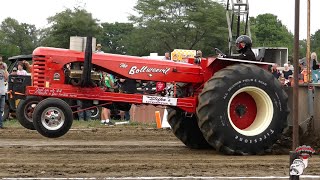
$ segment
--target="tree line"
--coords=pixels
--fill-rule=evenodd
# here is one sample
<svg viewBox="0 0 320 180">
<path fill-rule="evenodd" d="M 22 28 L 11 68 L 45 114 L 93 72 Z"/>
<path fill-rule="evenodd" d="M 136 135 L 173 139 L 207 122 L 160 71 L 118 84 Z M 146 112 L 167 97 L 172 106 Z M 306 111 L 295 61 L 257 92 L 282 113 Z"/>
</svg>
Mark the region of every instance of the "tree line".
<svg viewBox="0 0 320 180">
<path fill-rule="evenodd" d="M 47 18 L 48 24 L 47 28 L 39 29 L 34 25 L 21 22 L 9 17 L 4 20 L 0 26 L 0 54 L 6 58 L 16 55 L 23 54 L 31 54 L 34 49 L 39 46 L 44 46 L 64 48 L 69 48 L 69 40 L 70 36 L 92 36 L 97 38 L 97 42 L 103 45 L 103 52 L 141 56 L 149 55 L 152 52 L 157 52 L 161 55 L 168 51 L 173 51 L 173 49 L 201 49 L 205 56 L 215 55 L 213 49 L 217 47 L 227 53 L 228 43 L 228 34 L 225 4 L 218 1 L 206 0 L 138 0 L 134 8 L 137 15 L 131 15 L 128 19 L 128 23 L 115 22 L 115 23 L 102 22 L 98 19 L 93 18 L 91 13 L 84 8 L 80 7 L 76 7 L 72 9 L 67 9 Z M 281 21 L 274 14 L 263 14 L 256 17 L 250 17 L 250 24 L 253 42 L 253 47 L 288 47 L 290 56 L 293 52 L 293 35 Z M 312 35 L 311 46 L 312 51 L 320 53 L 320 29 Z M 304 58 L 306 51 L 306 44 L 304 39 L 300 44 L 300 56 Z"/>
</svg>

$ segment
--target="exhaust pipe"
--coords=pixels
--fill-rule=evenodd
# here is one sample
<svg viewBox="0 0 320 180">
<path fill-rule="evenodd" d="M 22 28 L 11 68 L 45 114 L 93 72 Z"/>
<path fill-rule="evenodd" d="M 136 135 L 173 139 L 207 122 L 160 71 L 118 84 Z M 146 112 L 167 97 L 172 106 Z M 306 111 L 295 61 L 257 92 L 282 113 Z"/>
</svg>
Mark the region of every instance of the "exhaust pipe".
<svg viewBox="0 0 320 180">
<path fill-rule="evenodd" d="M 83 67 L 83 71 L 81 79 L 81 87 L 93 87 L 95 86 L 91 79 L 92 61 L 92 36 L 88 36 L 87 38 L 85 52 L 84 63 Z"/>
</svg>

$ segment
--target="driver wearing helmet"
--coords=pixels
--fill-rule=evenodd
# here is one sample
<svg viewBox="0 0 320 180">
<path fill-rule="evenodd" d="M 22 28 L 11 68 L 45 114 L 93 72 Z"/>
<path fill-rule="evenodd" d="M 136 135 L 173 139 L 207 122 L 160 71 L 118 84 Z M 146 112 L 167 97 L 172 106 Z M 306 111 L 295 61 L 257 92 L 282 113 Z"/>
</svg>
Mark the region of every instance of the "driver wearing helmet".
<svg viewBox="0 0 320 180">
<path fill-rule="evenodd" d="M 246 35 L 241 35 L 236 39 L 236 43 L 237 51 L 242 54 L 238 55 L 240 56 L 229 56 L 232 58 L 245 60 L 256 61 L 256 57 L 251 48 L 252 46 L 252 41 L 250 37 Z"/>
</svg>

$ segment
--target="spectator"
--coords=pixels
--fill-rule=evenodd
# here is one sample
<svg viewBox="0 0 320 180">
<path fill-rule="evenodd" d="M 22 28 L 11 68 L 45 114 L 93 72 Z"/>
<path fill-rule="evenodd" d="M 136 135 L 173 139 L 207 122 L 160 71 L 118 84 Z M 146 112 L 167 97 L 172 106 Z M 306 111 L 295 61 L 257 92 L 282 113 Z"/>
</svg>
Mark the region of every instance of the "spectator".
<svg viewBox="0 0 320 180">
<path fill-rule="evenodd" d="M 11 75 L 17 75 L 17 69 L 18 68 L 14 67 L 11 73 Z"/>
<path fill-rule="evenodd" d="M 18 66 L 17 75 L 24 75 L 24 76 L 28 75 L 27 71 L 23 69 L 23 63 L 19 63 Z"/>
<path fill-rule="evenodd" d="M 120 83 L 120 91 L 124 93 L 133 94 L 137 92 L 136 84 L 136 80 L 130 79 L 119 79 Z M 126 121 L 129 121 L 130 119 L 130 109 L 129 111 L 125 111 L 124 113 L 124 117 Z"/>
<path fill-rule="evenodd" d="M 86 110 L 78 112 L 79 121 L 80 120 L 88 121 L 91 120 L 91 110 Z M 82 109 L 86 108 L 86 106 L 84 106 L 84 104 L 82 100 L 77 100 L 77 104 L 79 107 L 78 106 L 78 111 Z"/>
<path fill-rule="evenodd" d="M 314 51 L 311 55 L 312 65 L 312 70 L 316 70 L 320 68 L 319 67 L 317 59 L 317 55 Z"/>
<path fill-rule="evenodd" d="M 304 83 L 308 83 L 308 74 L 307 67 L 304 67 L 301 73 L 303 77 L 303 81 Z"/>
<path fill-rule="evenodd" d="M 97 44 L 95 53 L 104 53 L 104 51 L 102 51 L 102 45 L 101 44 Z"/>
<path fill-rule="evenodd" d="M 290 86 L 288 87 L 293 86 L 294 81 L 293 80 L 293 75 L 289 75 L 289 78 L 287 84 L 286 82 L 286 86 Z"/>
<path fill-rule="evenodd" d="M 6 71 L 7 69 L 7 65 L 4 61 L 3 63 L 3 58 L 0 54 L 0 62 L 4 64 L 3 65 L 5 69 Z"/>
<path fill-rule="evenodd" d="M 284 69 L 282 73 L 283 73 L 283 76 L 287 81 L 289 77 L 291 75 L 293 75 L 293 71 L 289 69 L 289 66 L 286 62 L 284 65 Z"/>
<path fill-rule="evenodd" d="M 32 73 L 32 65 L 30 65 L 28 61 L 24 60 L 22 62 L 23 66 L 28 73 Z"/>
<path fill-rule="evenodd" d="M 166 52 L 165 55 L 166 56 L 162 59 L 165 60 L 171 60 L 170 56 L 170 52 Z"/>
<path fill-rule="evenodd" d="M 3 62 L 0 62 L 0 128 L 3 129 L 4 129 L 3 125 L 2 114 L 4 112 L 5 100 L 5 95 L 7 91 L 6 85 L 5 84 L 8 79 L 8 73 L 5 66 Z"/>
<path fill-rule="evenodd" d="M 114 79 L 112 75 L 105 72 L 103 72 L 102 75 L 102 84 L 105 88 L 106 86 L 106 90 L 109 91 L 114 87 Z M 112 122 L 111 121 L 111 113 L 110 109 L 106 108 L 107 107 L 102 107 L 101 116 L 101 124 L 112 126 L 115 124 Z"/>
<path fill-rule="evenodd" d="M 280 71 L 277 69 L 278 65 L 278 64 L 275 63 L 272 65 L 271 72 L 277 80 L 278 78 L 279 80 L 279 78 L 281 75 Z"/>
<path fill-rule="evenodd" d="M 202 52 L 201 50 L 197 50 L 196 53 L 196 57 L 202 58 L 203 57 Z"/>
</svg>

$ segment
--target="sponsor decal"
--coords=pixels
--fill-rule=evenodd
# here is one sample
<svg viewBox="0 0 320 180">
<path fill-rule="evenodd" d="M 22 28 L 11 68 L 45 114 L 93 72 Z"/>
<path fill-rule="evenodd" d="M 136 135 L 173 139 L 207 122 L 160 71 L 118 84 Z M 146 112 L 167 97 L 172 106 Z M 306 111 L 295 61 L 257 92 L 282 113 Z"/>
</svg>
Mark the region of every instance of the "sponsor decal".
<svg viewBox="0 0 320 180">
<path fill-rule="evenodd" d="M 55 80 L 59 81 L 60 79 L 60 74 L 58 73 L 54 73 L 53 80 Z"/>
<path fill-rule="evenodd" d="M 36 88 L 36 89 L 33 94 L 36 95 L 43 96 L 47 96 L 64 97 L 76 97 L 76 95 L 74 94 L 64 92 L 62 89 L 52 89 L 40 87 Z"/>
<path fill-rule="evenodd" d="M 173 98 L 157 96 L 153 96 L 143 95 L 143 99 L 142 101 L 143 103 L 154 104 L 164 105 L 173 106 L 177 106 L 177 98 Z"/>
</svg>

